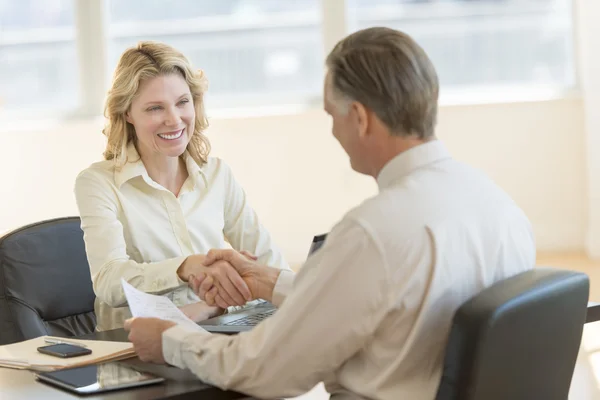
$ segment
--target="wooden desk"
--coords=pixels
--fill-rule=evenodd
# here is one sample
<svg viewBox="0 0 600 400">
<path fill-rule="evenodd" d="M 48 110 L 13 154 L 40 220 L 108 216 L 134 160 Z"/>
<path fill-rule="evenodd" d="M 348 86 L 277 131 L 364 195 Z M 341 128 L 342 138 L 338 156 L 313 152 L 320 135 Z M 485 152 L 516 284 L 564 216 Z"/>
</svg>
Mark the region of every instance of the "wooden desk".
<svg viewBox="0 0 600 400">
<path fill-rule="evenodd" d="M 161 384 L 104 393 L 93 396 L 79 396 L 36 380 L 33 372 L 28 371 L 0 368 L 0 399 L 5 400 L 39 399 L 50 400 L 66 399 L 113 400 L 180 399 L 213 399 L 218 400 L 251 399 L 237 392 L 223 390 L 201 383 L 191 372 L 173 367 L 144 363 L 135 358 L 123 362 L 131 365 L 135 368 L 167 378 L 165 382 Z M 94 340 L 127 341 L 127 334 L 123 329 L 112 331 L 100 332 L 80 337 L 81 339 Z"/>
</svg>

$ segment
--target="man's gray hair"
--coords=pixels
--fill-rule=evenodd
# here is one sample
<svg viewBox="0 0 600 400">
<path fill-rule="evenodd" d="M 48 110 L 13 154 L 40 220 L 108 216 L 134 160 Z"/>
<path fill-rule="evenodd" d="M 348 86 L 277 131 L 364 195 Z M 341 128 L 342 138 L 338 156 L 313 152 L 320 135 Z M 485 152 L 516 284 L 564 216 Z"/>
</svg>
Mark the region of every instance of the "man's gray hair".
<svg viewBox="0 0 600 400">
<path fill-rule="evenodd" d="M 414 135 L 422 139 L 433 138 L 437 117 L 437 107 L 439 92 L 438 77 L 432 63 L 422 48 L 407 34 L 390 28 L 376 27 L 358 31 L 348 36 L 337 44 L 328 56 L 326 62 L 329 72 L 332 92 L 336 106 L 345 107 L 353 101 L 357 101 L 374 112 L 390 130 L 395 135 Z"/>
</svg>

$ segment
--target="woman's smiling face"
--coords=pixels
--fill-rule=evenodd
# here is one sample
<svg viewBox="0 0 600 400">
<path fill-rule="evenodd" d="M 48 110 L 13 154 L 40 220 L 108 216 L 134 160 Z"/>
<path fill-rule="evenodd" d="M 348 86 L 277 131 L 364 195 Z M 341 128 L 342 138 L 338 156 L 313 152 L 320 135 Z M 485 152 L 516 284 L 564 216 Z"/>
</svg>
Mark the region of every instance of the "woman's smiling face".
<svg viewBox="0 0 600 400">
<path fill-rule="evenodd" d="M 162 155 L 169 157 L 179 157 L 185 150 L 194 132 L 195 116 L 195 108 L 190 90 L 184 78 L 178 74 L 168 74 L 159 76 L 142 81 L 137 94 L 132 103 L 127 116 L 127 121 L 134 126 L 137 138 L 137 149 L 142 157 L 154 157 Z"/>
</svg>

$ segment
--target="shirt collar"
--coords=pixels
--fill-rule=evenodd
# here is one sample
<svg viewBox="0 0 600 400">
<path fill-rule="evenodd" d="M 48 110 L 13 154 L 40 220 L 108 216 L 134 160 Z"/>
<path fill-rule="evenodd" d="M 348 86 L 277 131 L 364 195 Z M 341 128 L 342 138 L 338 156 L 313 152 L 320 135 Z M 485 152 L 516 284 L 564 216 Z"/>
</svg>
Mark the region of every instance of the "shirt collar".
<svg viewBox="0 0 600 400">
<path fill-rule="evenodd" d="M 437 139 L 414 147 L 399 154 L 388 162 L 379 173 L 377 180 L 379 190 L 382 190 L 390 186 L 399 179 L 407 175 L 413 171 L 432 163 L 451 157 L 443 143 Z"/>
<path fill-rule="evenodd" d="M 126 182 L 136 177 L 141 176 L 147 182 L 152 185 L 151 182 L 154 182 L 150 178 L 138 152 L 133 142 L 130 142 L 127 147 L 126 156 L 127 154 L 127 159 L 125 165 L 119 170 L 115 172 L 115 182 L 118 188 L 120 187 Z M 202 174 L 202 170 L 193 158 L 189 154 L 187 150 L 183 153 L 183 156 L 189 176 L 191 176 L 194 187 L 198 184 L 198 180 Z"/>
<path fill-rule="evenodd" d="M 146 177 L 148 176 L 147 171 L 132 141 L 127 145 L 126 156 L 126 161 L 124 165 L 119 170 L 115 171 L 115 182 L 117 187 L 121 187 L 124 183 L 138 176 Z"/>
<path fill-rule="evenodd" d="M 186 149 L 183 155 L 184 161 L 185 161 L 188 174 L 192 179 L 193 186 L 190 190 L 194 189 L 195 187 L 202 187 L 201 180 L 206 178 L 203 170 L 198 164 L 192 157 Z"/>
</svg>

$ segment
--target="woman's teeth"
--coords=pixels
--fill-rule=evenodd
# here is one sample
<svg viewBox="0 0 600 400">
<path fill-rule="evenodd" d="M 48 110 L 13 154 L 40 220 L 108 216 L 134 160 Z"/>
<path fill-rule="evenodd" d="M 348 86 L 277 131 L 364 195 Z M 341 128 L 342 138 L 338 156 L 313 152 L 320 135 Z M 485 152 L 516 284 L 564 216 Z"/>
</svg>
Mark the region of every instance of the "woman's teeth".
<svg viewBox="0 0 600 400">
<path fill-rule="evenodd" d="M 183 129 L 178 132 L 173 134 L 158 134 L 158 136 L 164 139 L 168 140 L 172 140 L 177 139 L 182 135 L 183 131 Z"/>
</svg>

